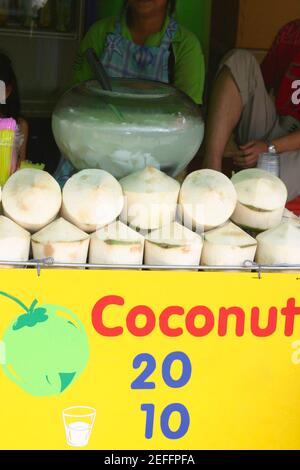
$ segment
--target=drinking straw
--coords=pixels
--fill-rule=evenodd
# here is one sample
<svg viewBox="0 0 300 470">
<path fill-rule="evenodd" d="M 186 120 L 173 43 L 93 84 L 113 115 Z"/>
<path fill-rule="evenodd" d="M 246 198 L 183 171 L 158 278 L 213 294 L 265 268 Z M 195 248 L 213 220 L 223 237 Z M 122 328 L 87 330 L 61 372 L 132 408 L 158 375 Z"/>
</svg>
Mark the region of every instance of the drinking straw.
<svg viewBox="0 0 300 470">
<path fill-rule="evenodd" d="M 3 186 L 6 182 L 11 174 L 14 167 L 16 167 L 16 159 L 15 138 L 17 127 L 16 121 L 11 118 L 2 118 L 0 121 L 0 186 Z"/>
<path fill-rule="evenodd" d="M 98 58 L 95 52 L 92 48 L 88 48 L 86 52 L 87 59 L 89 64 L 92 69 L 97 80 L 100 84 L 103 89 L 107 91 L 112 91 L 112 87 L 111 83 L 110 78 L 107 74 L 101 62 Z M 120 121 L 122 122 L 126 121 L 124 116 L 122 112 L 114 105 L 107 102 L 104 97 L 103 100 L 113 112 Z"/>
</svg>

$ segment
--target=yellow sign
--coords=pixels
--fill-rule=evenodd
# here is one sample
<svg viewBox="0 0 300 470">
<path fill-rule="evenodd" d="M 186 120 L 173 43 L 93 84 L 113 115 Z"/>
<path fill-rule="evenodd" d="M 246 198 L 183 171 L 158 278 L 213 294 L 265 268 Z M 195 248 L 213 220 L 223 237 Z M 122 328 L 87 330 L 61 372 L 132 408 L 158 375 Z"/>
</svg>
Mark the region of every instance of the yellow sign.
<svg viewBox="0 0 300 470">
<path fill-rule="evenodd" d="M 259 449 L 300 449 L 300 310 L 299 281 L 295 274 L 263 274 L 261 279 L 254 273 L 132 272 L 122 271 L 42 270 L 40 278 L 33 270 L 3 270 L 0 274 L 0 390 L 1 449 L 68 449 L 79 447 L 90 449 L 146 450 Z"/>
</svg>

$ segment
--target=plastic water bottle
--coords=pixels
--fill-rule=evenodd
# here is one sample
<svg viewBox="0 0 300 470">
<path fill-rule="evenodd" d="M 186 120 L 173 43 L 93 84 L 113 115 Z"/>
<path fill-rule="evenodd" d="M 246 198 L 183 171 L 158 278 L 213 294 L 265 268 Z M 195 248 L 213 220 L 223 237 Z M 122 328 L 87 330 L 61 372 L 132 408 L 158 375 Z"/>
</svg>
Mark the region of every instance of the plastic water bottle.
<svg viewBox="0 0 300 470">
<path fill-rule="evenodd" d="M 257 168 L 267 171 L 278 177 L 280 177 L 280 158 L 278 154 L 274 153 L 263 153 L 259 155 L 259 156 L 257 164 Z"/>
</svg>

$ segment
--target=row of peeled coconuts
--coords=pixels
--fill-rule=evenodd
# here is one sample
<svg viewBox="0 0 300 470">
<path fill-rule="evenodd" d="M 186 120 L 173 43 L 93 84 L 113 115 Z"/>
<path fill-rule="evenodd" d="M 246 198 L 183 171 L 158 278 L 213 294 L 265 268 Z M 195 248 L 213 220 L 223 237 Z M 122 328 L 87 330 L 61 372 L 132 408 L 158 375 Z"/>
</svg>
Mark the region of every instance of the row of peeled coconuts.
<svg viewBox="0 0 300 470">
<path fill-rule="evenodd" d="M 3 188 L 1 194 L 3 214 L 0 218 L 0 261 L 27 262 L 30 256 L 39 260 L 51 257 L 57 263 L 112 265 L 192 266 L 243 266 L 246 261 L 255 261 L 263 265 L 286 264 L 300 264 L 300 222 L 297 217 L 284 211 L 288 192 L 280 179 L 262 170 L 256 169 L 244 170 L 234 175 L 231 180 L 221 173 L 211 170 L 201 170 L 191 173 L 182 184 L 153 167 L 148 167 L 118 181 L 110 174 L 102 170 L 94 169 L 80 171 L 68 180 L 62 191 L 54 178 L 47 172 L 34 169 L 20 170 L 11 176 Z"/>
</svg>

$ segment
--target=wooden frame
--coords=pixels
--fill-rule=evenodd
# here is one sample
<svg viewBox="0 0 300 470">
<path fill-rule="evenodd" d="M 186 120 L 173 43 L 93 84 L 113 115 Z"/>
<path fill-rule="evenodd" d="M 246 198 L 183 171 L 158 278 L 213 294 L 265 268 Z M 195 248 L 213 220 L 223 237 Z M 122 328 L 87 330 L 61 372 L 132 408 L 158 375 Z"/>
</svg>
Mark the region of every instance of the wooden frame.
<svg viewBox="0 0 300 470">
<path fill-rule="evenodd" d="M 240 0 L 212 0 L 211 28 L 210 41 L 209 67 L 207 77 L 207 91 L 209 91 L 219 63 L 222 57 L 231 49 L 235 47 L 238 28 L 239 14 L 239 8 Z"/>
</svg>

